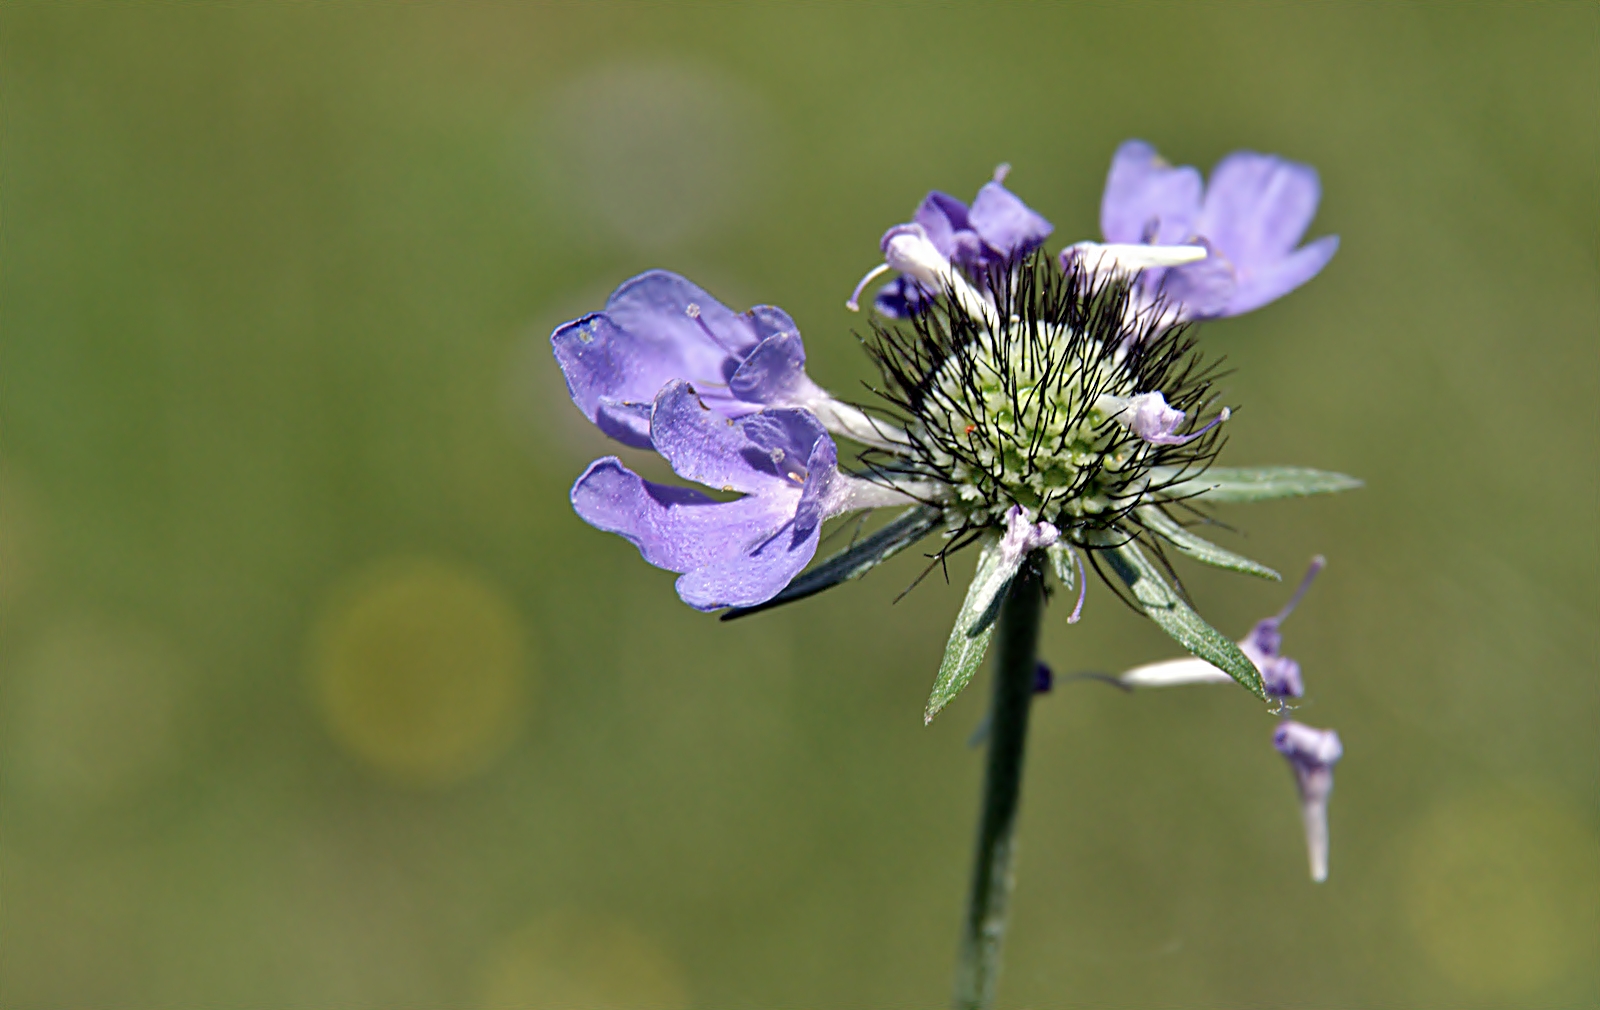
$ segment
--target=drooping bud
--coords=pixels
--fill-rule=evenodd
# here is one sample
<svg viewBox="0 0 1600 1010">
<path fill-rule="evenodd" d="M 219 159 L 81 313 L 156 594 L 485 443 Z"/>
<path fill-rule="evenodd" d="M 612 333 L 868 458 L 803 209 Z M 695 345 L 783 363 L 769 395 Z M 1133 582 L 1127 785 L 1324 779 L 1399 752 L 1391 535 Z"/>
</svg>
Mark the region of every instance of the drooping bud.
<svg viewBox="0 0 1600 1010">
<path fill-rule="evenodd" d="M 1325 881 L 1328 874 L 1329 841 L 1327 807 L 1333 784 L 1333 768 L 1343 755 L 1341 740 L 1335 731 L 1317 729 L 1292 721 L 1283 721 L 1273 733 L 1273 745 L 1287 760 L 1295 777 L 1300 799 L 1307 843 L 1311 877 L 1316 883 Z"/>
</svg>

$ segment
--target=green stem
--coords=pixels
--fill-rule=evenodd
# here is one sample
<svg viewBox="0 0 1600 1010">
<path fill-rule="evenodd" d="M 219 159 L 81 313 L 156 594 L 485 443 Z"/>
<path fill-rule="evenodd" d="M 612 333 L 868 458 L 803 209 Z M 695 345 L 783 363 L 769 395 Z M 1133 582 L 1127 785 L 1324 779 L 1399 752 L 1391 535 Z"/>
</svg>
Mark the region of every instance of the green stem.
<svg viewBox="0 0 1600 1010">
<path fill-rule="evenodd" d="M 999 615 L 998 644 L 983 796 L 970 898 L 963 929 L 954 1005 L 959 1010 L 988 1010 L 994 1006 L 1000 972 L 1001 950 L 1012 883 L 1012 867 L 1028 717 L 1034 690 L 1037 644 L 1043 601 L 1042 573 L 1036 558 L 1029 558 L 1011 584 Z"/>
</svg>

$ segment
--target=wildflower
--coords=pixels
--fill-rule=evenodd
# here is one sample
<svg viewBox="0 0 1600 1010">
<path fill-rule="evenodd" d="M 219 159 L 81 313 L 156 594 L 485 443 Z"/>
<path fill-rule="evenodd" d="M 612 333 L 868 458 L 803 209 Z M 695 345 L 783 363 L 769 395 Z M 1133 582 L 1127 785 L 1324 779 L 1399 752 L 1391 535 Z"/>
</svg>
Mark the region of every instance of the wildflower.
<svg viewBox="0 0 1600 1010">
<path fill-rule="evenodd" d="M 991 181 L 980 189 L 971 207 L 942 192 L 929 192 L 913 215 L 913 223 L 890 229 L 882 241 L 884 252 L 889 257 L 891 239 L 913 225 L 943 260 L 973 274 L 1024 255 L 1044 243 L 1054 227 L 1003 186 L 1010 165 L 998 166 Z M 901 277 L 880 289 L 875 301 L 876 310 L 891 318 L 905 318 L 924 310 L 934 299 L 942 285 L 925 277 L 903 273 Z M 855 311 L 860 293 L 870 281 L 890 268 L 901 269 L 890 256 L 889 261 L 865 276 L 847 304 Z"/>
<path fill-rule="evenodd" d="M 1258 670 L 1268 695 L 1280 698 L 1300 698 L 1305 691 L 1298 661 L 1280 654 L 1282 642 L 1280 625 L 1292 613 L 1326 563 L 1324 558 L 1319 555 L 1313 558 L 1301 583 L 1289 600 L 1277 614 L 1258 621 L 1239 643 L 1240 649 Z M 1120 682 L 1129 687 L 1155 687 L 1202 683 L 1225 683 L 1233 680 L 1230 676 L 1206 661 L 1195 656 L 1137 666 L 1121 675 Z"/>
<path fill-rule="evenodd" d="M 1291 720 L 1279 724 L 1273 735 L 1273 744 L 1289 763 L 1294 774 L 1301 803 L 1303 823 L 1306 835 L 1311 876 L 1314 882 L 1324 882 L 1328 874 L 1329 841 L 1327 807 L 1333 784 L 1333 768 L 1343 755 L 1342 745 L 1337 733 L 1332 730 L 1319 730 Z"/>
<path fill-rule="evenodd" d="M 1169 549 L 1203 562 L 1276 579 L 1275 572 L 1194 536 L 1177 518 L 1213 500 L 1255 500 L 1344 489 L 1357 483 L 1340 475 L 1285 468 L 1226 470 L 1212 467 L 1230 409 L 1220 403 L 1192 332 L 1169 314 L 1137 312 L 1143 275 L 1206 258 L 1207 246 L 1079 242 L 1056 262 L 1039 248 L 1052 227 L 1003 187 L 1004 165 L 969 208 L 944 194 L 929 194 L 912 222 L 890 228 L 882 239 L 883 267 L 900 272 L 902 302 L 885 306 L 866 343 L 880 374 L 875 411 L 839 401 L 806 377 L 799 331 L 787 314 L 768 305 L 737 315 L 679 276 L 655 270 L 622 285 L 603 310 L 558 329 L 551 339 L 575 402 L 604 430 L 628 444 L 653 446 L 682 477 L 745 496 L 730 502 L 641 480 L 614 458 L 597 461 L 572 489 L 575 508 L 593 526 L 627 536 L 653 564 L 683 573 L 677 588 L 687 603 L 702 609 L 731 608 L 725 619 L 796 600 L 860 575 L 936 530 L 943 532 L 935 563 L 968 546 L 978 547 L 978 563 L 925 713 L 931 719 L 970 679 L 986 651 L 1002 598 L 1024 565 L 1048 563 L 1059 582 L 1078 593 L 1076 621 L 1084 600 L 1084 555 L 1101 575 L 1107 566 L 1139 607 L 1188 649 L 1265 699 L 1268 689 L 1247 653 L 1206 624 L 1168 583 L 1161 566 Z M 905 508 L 894 520 L 806 572 L 824 519 L 886 504 Z M 865 446 L 853 470 L 841 469 L 830 433 Z"/>
<path fill-rule="evenodd" d="M 1137 291 L 1146 310 L 1161 302 L 1184 320 L 1240 315 L 1278 298 L 1314 277 L 1338 250 L 1338 236 L 1326 236 L 1295 249 L 1314 215 L 1321 194 L 1317 173 L 1308 165 L 1243 150 L 1229 155 L 1214 169 L 1208 189 L 1203 187 L 1199 172 L 1192 167 L 1171 167 L 1147 143 L 1131 139 L 1119 148 L 1112 161 L 1101 208 L 1101 230 L 1109 243 L 1202 244 L 1209 254 L 1204 260 L 1172 269 L 1154 269 L 1142 274 Z"/>
</svg>

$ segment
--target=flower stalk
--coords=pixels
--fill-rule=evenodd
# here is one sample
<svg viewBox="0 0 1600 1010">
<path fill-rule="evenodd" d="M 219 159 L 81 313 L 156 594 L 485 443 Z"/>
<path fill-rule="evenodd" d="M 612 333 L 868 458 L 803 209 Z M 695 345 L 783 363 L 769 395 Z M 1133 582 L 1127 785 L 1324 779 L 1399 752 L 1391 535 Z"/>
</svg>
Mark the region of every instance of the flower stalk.
<svg viewBox="0 0 1600 1010">
<path fill-rule="evenodd" d="M 1001 608 L 986 767 L 970 897 L 963 926 L 954 1002 L 956 1010 L 987 1010 L 995 1005 L 1013 876 L 1016 831 L 1028 721 L 1035 688 L 1038 637 L 1044 599 L 1042 569 L 1039 552 L 1032 553 L 1012 581 Z"/>
</svg>

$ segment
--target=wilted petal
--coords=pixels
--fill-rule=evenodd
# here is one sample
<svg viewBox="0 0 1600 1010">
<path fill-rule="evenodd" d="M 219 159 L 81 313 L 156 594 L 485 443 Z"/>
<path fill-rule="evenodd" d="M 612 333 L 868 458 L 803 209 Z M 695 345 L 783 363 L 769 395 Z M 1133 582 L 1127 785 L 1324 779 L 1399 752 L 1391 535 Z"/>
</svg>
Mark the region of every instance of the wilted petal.
<svg viewBox="0 0 1600 1010">
<path fill-rule="evenodd" d="M 1047 522 L 1034 522 L 1027 512 L 1019 505 L 1014 505 L 1005 513 L 1005 527 L 1000 542 L 1001 568 L 1013 572 L 1020 568 L 1024 558 L 1034 550 L 1051 546 L 1057 542 L 1060 535 L 1057 527 Z"/>
</svg>

